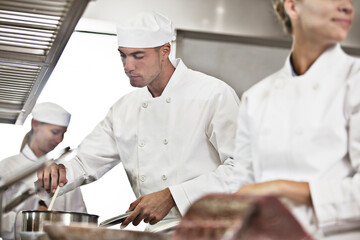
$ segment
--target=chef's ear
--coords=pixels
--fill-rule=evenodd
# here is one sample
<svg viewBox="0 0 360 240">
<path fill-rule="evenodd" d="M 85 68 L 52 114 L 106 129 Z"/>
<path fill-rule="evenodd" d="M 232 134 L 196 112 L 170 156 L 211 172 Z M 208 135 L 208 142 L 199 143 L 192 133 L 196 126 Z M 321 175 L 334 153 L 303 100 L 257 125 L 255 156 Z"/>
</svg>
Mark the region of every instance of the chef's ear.
<svg viewBox="0 0 360 240">
<path fill-rule="evenodd" d="M 34 119 L 32 119 L 31 123 L 31 127 L 35 132 L 37 130 L 40 124 L 40 122 Z"/>
<path fill-rule="evenodd" d="M 299 7 L 300 1 L 298 0 L 284 0 L 284 8 L 286 12 L 287 15 L 293 20 L 293 19 L 297 19 L 299 16 Z"/>
<path fill-rule="evenodd" d="M 166 58 L 168 58 L 170 54 L 171 48 L 171 47 L 170 43 L 168 43 L 164 44 L 163 46 L 161 46 L 160 50 L 160 54 Z"/>
</svg>

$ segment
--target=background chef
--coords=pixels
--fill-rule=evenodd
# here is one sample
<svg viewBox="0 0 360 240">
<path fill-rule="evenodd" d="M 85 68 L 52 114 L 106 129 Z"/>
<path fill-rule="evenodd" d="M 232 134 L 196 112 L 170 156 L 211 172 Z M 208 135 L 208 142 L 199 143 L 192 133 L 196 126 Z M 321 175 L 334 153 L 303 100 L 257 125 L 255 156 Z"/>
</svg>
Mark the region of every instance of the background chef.
<svg viewBox="0 0 360 240">
<path fill-rule="evenodd" d="M 24 169 L 40 159 L 44 155 L 53 150 L 63 139 L 71 117 L 70 113 L 55 103 L 47 102 L 36 104 L 32 112 L 31 130 L 25 136 L 19 154 L 10 157 L 0 161 L 1 177 L 5 179 L 20 170 Z M 3 239 L 15 239 L 15 232 L 14 225 L 17 213 L 19 212 L 16 223 L 16 235 L 18 240 L 22 224 L 21 211 L 26 210 L 34 210 L 38 209 L 45 210 L 44 206 L 38 206 L 41 199 L 37 194 L 29 198 L 13 209 L 3 215 L 2 228 Z M 63 211 L 81 212 L 86 213 L 86 208 L 80 188 L 78 188 L 56 199 L 54 204 L 52 210 Z M 25 191 L 34 187 L 34 181 L 38 180 L 35 172 L 33 175 L 20 182 L 15 184 L 5 191 L 3 200 L 5 204 Z M 45 200 L 47 206 L 51 200 Z"/>
<path fill-rule="evenodd" d="M 170 20 L 163 16 L 155 13 L 143 13 L 118 28 L 118 48 L 125 72 L 129 78 L 132 86 L 141 88 L 123 97 L 112 106 L 104 120 L 97 125 L 91 134 L 86 137 L 80 145 L 76 158 L 65 163 L 67 170 L 65 179 L 65 167 L 61 165 L 51 167 L 39 172 L 39 182 L 48 190 L 54 191 L 58 183 L 62 186 L 68 182 L 61 190 L 63 192 L 96 180 L 117 164 L 122 162 L 133 190 L 138 199 L 131 204 L 129 210 L 134 211 L 124 222 L 122 227 L 132 222 L 135 226 L 143 220 L 147 223 L 154 224 L 165 218 L 167 222 L 179 218 L 193 201 L 210 192 L 233 192 L 238 188 L 237 166 L 233 158 L 236 121 L 239 105 L 239 100 L 233 89 L 223 82 L 199 72 L 188 69 L 181 59 L 170 61 L 169 56 L 171 48 L 170 42 L 175 40 L 174 28 Z M 51 183 L 42 181 L 54 171 L 60 176 Z M 110 188 L 117 192 L 118 182 Z"/>
<path fill-rule="evenodd" d="M 282 69 L 266 78 L 244 93 L 239 117 L 236 155 L 243 166 L 247 166 L 242 177 L 243 185 L 237 193 L 255 195 L 272 194 L 287 200 L 291 205 L 292 211 L 309 233 L 317 239 L 360 239 L 360 93 L 360 60 L 349 56 L 343 52 L 339 43 L 345 39 L 352 25 L 354 10 L 350 0 L 278 0 L 275 8 L 287 31 L 293 38 L 292 50 Z"/>
</svg>

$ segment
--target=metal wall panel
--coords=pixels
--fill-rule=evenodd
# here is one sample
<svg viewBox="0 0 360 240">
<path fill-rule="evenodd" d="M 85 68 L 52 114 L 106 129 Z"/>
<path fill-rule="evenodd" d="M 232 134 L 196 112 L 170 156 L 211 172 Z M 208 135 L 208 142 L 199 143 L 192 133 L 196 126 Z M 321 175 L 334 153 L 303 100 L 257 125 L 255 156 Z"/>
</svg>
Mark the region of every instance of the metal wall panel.
<svg viewBox="0 0 360 240">
<path fill-rule="evenodd" d="M 97 0 L 89 3 L 83 17 L 112 22 L 116 23 L 120 23 L 131 17 L 135 14 L 141 11 L 157 11 L 167 16 L 172 19 L 177 29 L 194 32 L 216 34 L 241 37 L 260 38 L 270 43 L 275 40 L 286 41 L 290 42 L 290 38 L 283 33 L 282 28 L 275 15 L 272 6 L 273 0 L 135 0 Z M 360 0 L 352 0 L 355 11 L 355 17 L 353 27 L 350 32 L 348 37 L 342 44 L 360 56 Z"/>
</svg>

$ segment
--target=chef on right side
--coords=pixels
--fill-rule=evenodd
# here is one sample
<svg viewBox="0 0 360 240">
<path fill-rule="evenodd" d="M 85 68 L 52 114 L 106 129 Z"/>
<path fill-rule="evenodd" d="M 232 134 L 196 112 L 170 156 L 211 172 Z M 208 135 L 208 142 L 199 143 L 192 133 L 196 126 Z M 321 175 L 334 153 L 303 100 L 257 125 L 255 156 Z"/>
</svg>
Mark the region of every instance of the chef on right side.
<svg viewBox="0 0 360 240">
<path fill-rule="evenodd" d="M 280 197 L 288 203 L 293 213 L 306 230 L 317 239 L 360 239 L 360 59 L 349 56 L 342 49 L 339 43 L 346 38 L 354 18 L 354 9 L 350 0 L 276 0 L 275 9 L 287 32 L 292 35 L 293 42 L 291 51 L 282 69 L 261 81 L 244 93 L 238 121 L 236 157 L 243 166 L 242 187 L 238 190 L 237 194 L 265 195 L 270 194 Z"/>
</svg>

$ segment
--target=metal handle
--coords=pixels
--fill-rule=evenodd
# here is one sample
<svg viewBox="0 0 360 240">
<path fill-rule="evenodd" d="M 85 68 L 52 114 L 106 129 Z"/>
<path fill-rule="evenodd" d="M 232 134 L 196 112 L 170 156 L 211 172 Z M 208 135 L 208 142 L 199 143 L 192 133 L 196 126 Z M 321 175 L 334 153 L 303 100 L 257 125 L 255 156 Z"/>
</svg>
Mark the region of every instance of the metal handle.
<svg viewBox="0 0 360 240">
<path fill-rule="evenodd" d="M 20 204 L 21 203 L 28 198 L 37 193 L 38 192 L 34 189 L 28 189 L 19 196 L 15 198 L 10 202 L 3 208 L 3 212 L 5 212 L 5 213 L 9 211 Z"/>
</svg>

